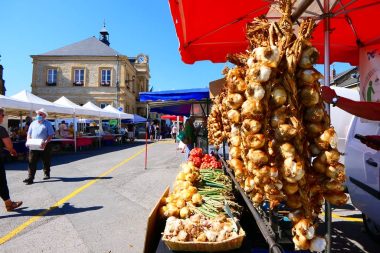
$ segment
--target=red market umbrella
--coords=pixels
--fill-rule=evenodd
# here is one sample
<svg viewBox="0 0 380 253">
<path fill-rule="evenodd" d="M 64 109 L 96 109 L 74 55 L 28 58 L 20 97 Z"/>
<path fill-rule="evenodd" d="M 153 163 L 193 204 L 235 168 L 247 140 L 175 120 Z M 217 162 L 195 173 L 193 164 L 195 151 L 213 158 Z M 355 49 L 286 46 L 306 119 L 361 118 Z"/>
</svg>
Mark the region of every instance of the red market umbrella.
<svg viewBox="0 0 380 253">
<path fill-rule="evenodd" d="M 246 23 L 258 16 L 267 14 L 270 8 L 271 1 L 259 0 L 250 1 L 242 0 L 220 0 L 216 2 L 211 0 L 169 0 L 170 7 L 180 45 L 179 49 L 183 62 L 191 64 L 196 61 L 209 60 L 215 63 L 226 61 L 226 54 L 235 53 L 246 51 L 248 44 L 245 35 Z M 309 16 L 318 20 L 330 17 L 330 62 L 348 62 L 354 65 L 358 65 L 358 53 L 359 47 L 380 43 L 380 30 L 376 26 L 378 22 L 376 17 L 380 15 L 380 0 L 335 0 L 325 1 L 313 1 L 303 16 Z M 318 63 L 325 63 L 324 54 L 325 36 L 324 21 L 319 23 L 313 35 L 313 44 L 322 53 Z M 331 6 L 330 11 L 321 10 L 326 2 Z M 299 5 L 306 0 L 297 0 L 295 5 Z"/>
<path fill-rule="evenodd" d="M 226 54 L 241 52 L 247 49 L 248 44 L 245 35 L 245 29 L 246 23 L 252 20 L 253 18 L 267 13 L 270 6 L 270 2 L 261 0 L 233 0 L 220 0 L 216 1 L 212 0 L 169 0 L 172 17 L 180 44 L 179 49 L 183 62 L 192 64 L 196 61 L 209 60 L 215 63 L 220 62 L 226 62 Z"/>
<path fill-rule="evenodd" d="M 161 119 L 168 119 L 172 121 L 177 121 L 177 116 L 175 115 L 165 115 L 161 116 Z M 179 122 L 183 122 L 183 116 L 178 116 L 179 118 Z"/>
</svg>

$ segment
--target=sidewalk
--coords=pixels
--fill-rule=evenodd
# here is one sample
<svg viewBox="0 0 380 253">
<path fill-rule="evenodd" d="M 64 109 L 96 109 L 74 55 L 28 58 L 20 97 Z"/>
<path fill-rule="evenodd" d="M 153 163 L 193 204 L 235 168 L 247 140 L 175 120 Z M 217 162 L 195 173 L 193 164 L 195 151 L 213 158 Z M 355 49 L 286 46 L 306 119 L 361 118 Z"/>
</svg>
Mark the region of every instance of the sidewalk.
<svg viewBox="0 0 380 253">
<path fill-rule="evenodd" d="M 136 146 L 127 145 L 112 147 L 104 147 L 98 151 L 81 152 L 65 155 L 54 156 L 51 177 L 47 182 L 42 180 L 42 171 L 38 169 L 34 185 L 25 186 L 22 181 L 26 176 L 27 163 L 23 162 L 14 162 L 5 165 L 12 199 L 25 201 L 22 209 L 16 212 L 8 213 L 1 207 L 0 212 L 0 252 L 142 252 L 144 243 L 147 216 L 160 197 L 165 188 L 173 183 L 184 155 L 175 149 L 177 145 L 170 141 L 163 140 L 149 145 L 148 154 L 148 170 L 144 169 L 145 142 L 137 142 Z M 56 204 L 59 208 L 50 208 Z"/>
</svg>

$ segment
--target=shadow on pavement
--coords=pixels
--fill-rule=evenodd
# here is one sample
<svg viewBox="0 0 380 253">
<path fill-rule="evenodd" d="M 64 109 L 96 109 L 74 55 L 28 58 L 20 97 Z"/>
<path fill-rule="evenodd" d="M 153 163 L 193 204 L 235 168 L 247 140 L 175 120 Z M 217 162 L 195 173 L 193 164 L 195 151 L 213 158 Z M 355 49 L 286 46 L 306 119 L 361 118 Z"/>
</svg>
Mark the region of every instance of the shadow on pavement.
<svg viewBox="0 0 380 253">
<path fill-rule="evenodd" d="M 43 183 L 56 182 L 60 181 L 65 182 L 78 182 L 90 180 L 101 179 L 111 179 L 114 177 L 76 177 L 72 178 L 66 177 L 51 177 L 50 180 L 36 181 L 35 180 L 34 184 L 39 183 Z"/>
<path fill-rule="evenodd" d="M 52 207 L 48 209 L 42 209 L 26 210 L 29 208 L 25 207 L 24 207 L 17 209 L 11 214 L 3 216 L 0 216 L 0 219 L 15 217 L 26 216 L 57 216 L 71 214 L 80 213 L 90 211 L 98 210 L 104 207 L 102 206 L 85 207 L 83 208 L 79 207 L 75 207 L 69 203 L 64 203 L 62 207 Z"/>
<path fill-rule="evenodd" d="M 364 228 L 363 227 L 363 223 L 359 222 L 335 221 L 333 224 L 332 252 L 336 252 L 341 253 L 346 252 L 365 253 L 363 252 L 374 253 L 379 253 L 379 245 L 374 242 L 367 233 L 363 232 Z"/>
<path fill-rule="evenodd" d="M 120 144 L 112 146 L 104 146 L 100 148 L 88 150 L 84 150 L 76 152 L 69 152 L 53 154 L 51 163 L 52 162 L 51 166 L 55 166 L 69 163 L 95 156 L 118 151 L 126 149 L 145 145 L 145 141 L 139 140 L 132 143 Z M 5 163 L 5 170 L 23 170 L 27 171 L 28 165 L 28 161 L 13 161 Z M 43 162 L 39 161 L 38 168 L 42 168 L 42 163 Z"/>
</svg>

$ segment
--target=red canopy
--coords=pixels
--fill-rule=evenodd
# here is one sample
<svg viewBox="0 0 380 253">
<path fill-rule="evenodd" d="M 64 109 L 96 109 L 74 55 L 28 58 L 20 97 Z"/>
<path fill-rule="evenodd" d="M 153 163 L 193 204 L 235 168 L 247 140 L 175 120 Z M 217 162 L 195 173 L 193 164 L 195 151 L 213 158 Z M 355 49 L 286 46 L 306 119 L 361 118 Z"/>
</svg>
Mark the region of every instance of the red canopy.
<svg viewBox="0 0 380 253">
<path fill-rule="evenodd" d="M 209 0 L 169 0 L 172 15 L 180 45 L 179 49 L 183 62 L 192 64 L 196 61 L 209 60 L 213 62 L 225 62 L 227 53 L 234 53 L 246 51 L 248 44 L 245 35 L 245 31 L 246 23 L 250 21 L 255 17 L 267 13 L 270 7 L 270 1 L 258 0 L 246 1 L 248 0 L 221 0 L 217 1 Z M 380 42 L 380 30 L 378 27 L 377 17 L 380 16 L 380 0 L 341 0 L 333 5 L 331 22 L 330 55 L 330 61 L 348 62 L 354 65 L 358 65 L 358 49 L 357 40 L 352 29 L 346 20 L 351 20 L 359 39 L 363 45 L 368 45 L 375 44 Z M 324 40 L 324 27 L 323 22 L 320 22 L 313 36 L 313 44 L 318 48 L 321 53 L 320 63 L 324 62 L 323 52 Z"/>
<path fill-rule="evenodd" d="M 177 120 L 177 116 L 173 115 L 164 115 L 160 117 L 162 118 L 160 119 L 168 119 L 172 121 L 176 121 Z M 183 116 L 178 116 L 179 118 L 179 122 L 183 122 Z"/>
<path fill-rule="evenodd" d="M 226 54 L 241 52 L 247 49 L 248 44 L 245 35 L 245 27 L 247 22 L 260 15 L 266 14 L 270 7 L 270 3 L 259 0 L 216 0 L 169 0 L 170 7 L 180 45 L 179 49 L 183 62 L 191 64 L 196 61 L 209 60 L 215 63 L 220 62 L 226 62 Z"/>
</svg>

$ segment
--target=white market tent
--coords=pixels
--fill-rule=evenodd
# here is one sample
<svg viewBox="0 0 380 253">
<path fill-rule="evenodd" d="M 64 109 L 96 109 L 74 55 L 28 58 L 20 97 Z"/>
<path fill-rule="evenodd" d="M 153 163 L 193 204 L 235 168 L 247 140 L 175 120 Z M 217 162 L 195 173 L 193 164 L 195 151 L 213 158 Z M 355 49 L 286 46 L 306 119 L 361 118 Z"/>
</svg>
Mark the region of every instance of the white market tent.
<svg viewBox="0 0 380 253">
<path fill-rule="evenodd" d="M 22 114 L 22 112 L 27 111 L 31 111 L 32 109 L 32 107 L 30 103 L 13 98 L 5 97 L 7 96 L 0 95 L 0 107 L 4 108 L 8 111 L 7 112 L 11 111 L 13 112 L 17 112 L 17 115 Z"/>
<path fill-rule="evenodd" d="M 92 109 L 88 108 L 83 108 L 85 107 L 80 106 L 68 99 L 64 96 L 60 97 L 60 98 L 53 102 L 56 105 L 68 107 L 72 108 L 74 111 L 75 116 L 90 116 L 99 117 L 99 111 L 97 110 Z"/>
<path fill-rule="evenodd" d="M 118 115 L 118 119 L 129 119 L 133 120 L 134 118 L 135 117 L 131 114 L 125 113 L 118 110 L 114 107 L 110 105 L 107 105 L 106 107 L 101 110 L 103 110 L 108 112 L 115 113 Z"/>
<path fill-rule="evenodd" d="M 111 112 L 105 111 L 100 108 L 90 101 L 88 102 L 81 107 L 85 108 L 95 110 L 99 112 L 99 114 L 97 116 L 101 118 L 114 118 L 114 119 L 118 118 L 118 114 Z"/>
<path fill-rule="evenodd" d="M 57 115 L 71 115 L 75 114 L 73 108 L 55 104 L 39 97 L 26 90 L 23 90 L 18 93 L 12 96 L 11 97 L 11 98 L 23 101 L 24 102 L 29 103 L 31 107 L 30 109 L 33 111 L 43 108 L 48 112 L 50 116 Z"/>
</svg>

